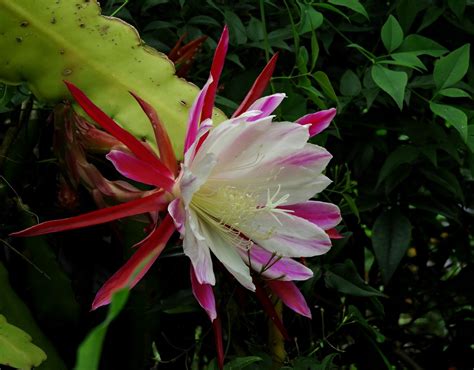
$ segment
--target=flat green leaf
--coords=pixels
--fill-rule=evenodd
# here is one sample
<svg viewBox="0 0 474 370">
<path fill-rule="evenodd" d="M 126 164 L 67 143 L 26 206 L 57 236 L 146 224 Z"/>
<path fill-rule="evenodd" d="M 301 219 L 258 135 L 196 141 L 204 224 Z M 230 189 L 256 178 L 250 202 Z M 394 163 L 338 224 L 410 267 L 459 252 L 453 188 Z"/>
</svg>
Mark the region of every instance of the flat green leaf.
<svg viewBox="0 0 474 370">
<path fill-rule="evenodd" d="M 124 289 L 117 292 L 113 295 L 111 304 L 106 318 L 100 325 L 93 329 L 79 347 L 77 355 L 77 360 L 75 370 L 97 370 L 99 365 L 102 348 L 106 333 L 109 326 L 122 310 L 128 298 L 129 293 L 129 289 Z"/>
<path fill-rule="evenodd" d="M 401 261 L 409 245 L 411 238 L 411 222 L 402 214 L 398 208 L 393 208 L 383 212 L 375 221 L 372 231 L 372 242 L 376 258 L 381 271 L 384 282 L 387 284 Z"/>
<path fill-rule="evenodd" d="M 262 361 L 262 358 L 257 356 L 249 356 L 245 357 L 239 357 L 234 359 L 227 363 L 224 367 L 225 370 L 239 370 L 244 369 L 250 365 L 255 363 L 258 362 Z"/>
<path fill-rule="evenodd" d="M 3 315 L 0 315 L 0 364 L 22 369 L 30 369 L 38 366 L 47 358 L 45 352 L 31 342 L 31 336 L 19 328 L 8 323 L 6 319 Z"/>
<path fill-rule="evenodd" d="M 377 187 L 397 168 L 401 165 L 407 163 L 412 163 L 420 155 L 417 149 L 411 146 L 403 145 L 394 150 L 387 158 L 384 163 L 380 171 L 376 187 Z"/>
<path fill-rule="evenodd" d="M 379 87 L 393 98 L 400 110 L 403 108 L 403 103 L 408 76 L 405 72 L 395 71 L 391 70 L 380 65 L 374 65 L 371 70 L 371 75 L 374 81 Z"/>
<path fill-rule="evenodd" d="M 469 66 L 469 60 L 470 44 L 466 44 L 461 47 L 441 58 L 435 63 L 434 73 L 433 75 L 436 86 L 439 90 L 453 85 L 461 80 L 466 73 Z"/>
<path fill-rule="evenodd" d="M 446 53 L 448 50 L 438 43 L 428 38 L 416 34 L 412 34 L 407 36 L 398 50 L 400 52 L 411 52 L 417 55 L 429 55 L 434 57 L 438 57 Z"/>
<path fill-rule="evenodd" d="M 332 100 L 336 102 L 338 102 L 338 98 L 336 94 L 328 76 L 324 72 L 320 71 L 316 72 L 312 75 L 323 91 L 326 95 L 328 97 Z"/>
<path fill-rule="evenodd" d="M 347 96 L 356 96 L 360 94 L 361 90 L 361 83 L 359 78 L 352 70 L 348 69 L 344 73 L 341 78 L 340 85 L 340 91 L 342 95 Z"/>
<path fill-rule="evenodd" d="M 328 287 L 336 290 L 344 294 L 366 297 L 375 296 L 384 296 L 384 294 L 365 283 L 365 282 L 360 276 L 354 264 L 351 260 L 346 260 L 345 262 L 336 264 L 330 267 L 330 270 L 326 271 L 324 275 L 325 282 Z"/>
<path fill-rule="evenodd" d="M 399 62 L 408 67 L 426 70 L 426 67 L 421 60 L 417 57 L 416 53 L 410 52 L 402 52 L 398 53 L 392 53 L 391 56 L 395 61 Z"/>
<path fill-rule="evenodd" d="M 438 92 L 439 94 L 447 97 L 456 98 L 472 98 L 470 94 L 463 90 L 458 88 L 446 88 L 442 90 L 441 90 Z"/>
<path fill-rule="evenodd" d="M 433 113 L 443 118 L 457 130 L 461 136 L 464 141 L 467 142 L 468 133 L 467 126 L 468 125 L 467 116 L 463 111 L 459 109 L 449 105 L 430 102 L 430 108 Z"/>
<path fill-rule="evenodd" d="M 298 3 L 300 9 L 301 19 L 297 26 L 297 30 L 300 35 L 313 31 L 322 25 L 324 19 L 323 14 L 315 10 L 311 5 L 300 3 Z"/>
<path fill-rule="evenodd" d="M 396 18 L 390 15 L 381 30 L 381 35 L 382 41 L 385 47 L 389 53 L 398 48 L 402 44 L 404 35 L 401 27 Z"/>
<path fill-rule="evenodd" d="M 345 7 L 350 9 L 357 13 L 361 14 L 362 15 L 369 20 L 369 16 L 366 10 L 362 4 L 357 0 L 329 0 L 328 2 L 331 4 Z"/>
</svg>

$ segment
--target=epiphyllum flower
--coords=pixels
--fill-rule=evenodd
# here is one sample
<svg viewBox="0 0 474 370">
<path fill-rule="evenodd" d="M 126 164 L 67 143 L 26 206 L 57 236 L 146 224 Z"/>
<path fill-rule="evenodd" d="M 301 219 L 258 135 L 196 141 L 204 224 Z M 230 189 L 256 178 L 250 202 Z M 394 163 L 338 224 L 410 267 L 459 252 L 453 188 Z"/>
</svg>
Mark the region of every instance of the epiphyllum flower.
<svg viewBox="0 0 474 370">
<path fill-rule="evenodd" d="M 276 94 L 258 99 L 267 85 L 275 65 L 276 57 L 269 62 L 232 118 L 213 128 L 211 118 L 218 79 L 222 70 L 228 42 L 228 29 L 224 29 L 214 57 L 210 78 L 197 97 L 190 111 L 185 143 L 184 159 L 179 172 L 169 139 L 156 113 L 151 106 L 134 95 L 153 125 L 160 156 L 119 126 L 88 99 L 85 94 L 72 84 L 66 83 L 72 95 L 90 117 L 129 149 L 113 149 L 107 156 L 121 174 L 131 179 L 156 187 L 141 198 L 72 218 L 45 222 L 11 235 L 20 236 L 32 236 L 84 227 L 142 213 L 149 213 L 155 216 L 161 212 L 169 212 L 146 238 L 137 245 L 138 249 L 128 262 L 109 279 L 99 291 L 93 303 L 93 309 L 109 303 L 113 292 L 124 287 L 132 287 L 140 280 L 162 251 L 176 228 L 182 236 L 184 252 L 191 260 L 191 281 L 195 296 L 213 321 L 217 316 L 212 286 L 216 283 L 211 252 L 242 285 L 251 290 L 255 290 L 251 270 L 265 278 L 269 287 L 288 306 L 300 314 L 310 317 L 310 311 L 303 297 L 292 281 L 309 279 L 312 275 L 311 270 L 291 258 L 316 256 L 327 252 L 331 245 L 329 234 L 333 237 L 333 229 L 340 221 L 340 214 L 336 205 L 308 200 L 313 196 L 323 190 L 331 181 L 322 174 L 331 156 L 323 147 L 307 143 L 308 139 L 327 127 L 335 114 L 335 108 L 307 115 L 295 122 L 273 122 L 271 114 L 284 98 L 285 94 Z"/>
</svg>

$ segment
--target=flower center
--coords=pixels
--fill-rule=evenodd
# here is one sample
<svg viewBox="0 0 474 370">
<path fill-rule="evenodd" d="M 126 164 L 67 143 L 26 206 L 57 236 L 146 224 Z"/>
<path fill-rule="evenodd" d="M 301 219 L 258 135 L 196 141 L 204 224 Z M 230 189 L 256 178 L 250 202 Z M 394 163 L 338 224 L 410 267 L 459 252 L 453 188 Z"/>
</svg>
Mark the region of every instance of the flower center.
<svg viewBox="0 0 474 370">
<path fill-rule="evenodd" d="M 277 216 L 279 214 L 285 214 L 292 211 L 276 208 L 285 203 L 289 196 L 288 194 L 280 196 L 280 186 L 272 196 L 269 189 L 267 189 L 267 199 L 264 205 L 259 204 L 256 194 L 231 186 L 219 186 L 213 187 L 207 184 L 202 187 L 194 194 L 190 205 L 202 220 L 213 226 L 227 242 L 239 248 L 246 250 L 250 249 L 253 244 L 252 239 L 256 239 L 263 240 L 271 238 L 275 231 L 275 226 L 271 227 L 264 225 L 259 217 L 265 213 L 270 215 L 281 225 L 280 221 Z"/>
</svg>

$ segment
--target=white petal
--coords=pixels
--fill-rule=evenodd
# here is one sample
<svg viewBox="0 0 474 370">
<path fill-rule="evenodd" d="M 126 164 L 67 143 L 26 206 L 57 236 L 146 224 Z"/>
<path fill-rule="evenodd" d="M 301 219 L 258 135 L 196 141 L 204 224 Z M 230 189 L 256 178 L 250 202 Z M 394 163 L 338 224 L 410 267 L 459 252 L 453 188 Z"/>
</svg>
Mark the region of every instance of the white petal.
<svg viewBox="0 0 474 370">
<path fill-rule="evenodd" d="M 186 228 L 183 243 L 183 251 L 190 259 L 197 277 L 199 283 L 215 285 L 215 276 L 213 271 L 213 267 L 208 244 L 202 235 L 199 224 L 193 211 L 187 211 Z"/>
<path fill-rule="evenodd" d="M 207 153 L 200 162 L 196 163 L 193 162 L 192 171 L 190 168 L 183 166 L 182 171 L 183 175 L 180 181 L 180 187 L 182 198 L 184 202 L 185 207 L 189 205 L 195 192 L 207 181 L 210 174 L 217 162 L 217 160 L 212 153 Z"/>
<path fill-rule="evenodd" d="M 255 287 L 252 281 L 249 268 L 244 262 L 233 246 L 228 243 L 221 237 L 219 233 L 210 226 L 204 223 L 201 223 L 201 228 L 207 244 L 213 253 L 236 279 L 245 287 L 250 290 L 255 291 Z"/>
<path fill-rule="evenodd" d="M 262 212 L 253 222 L 251 226 L 242 229 L 243 233 L 258 244 L 267 250 L 284 257 L 309 257 L 324 254 L 331 248 L 331 242 L 325 231 L 314 224 L 301 218 L 290 215 L 292 214 Z"/>
</svg>

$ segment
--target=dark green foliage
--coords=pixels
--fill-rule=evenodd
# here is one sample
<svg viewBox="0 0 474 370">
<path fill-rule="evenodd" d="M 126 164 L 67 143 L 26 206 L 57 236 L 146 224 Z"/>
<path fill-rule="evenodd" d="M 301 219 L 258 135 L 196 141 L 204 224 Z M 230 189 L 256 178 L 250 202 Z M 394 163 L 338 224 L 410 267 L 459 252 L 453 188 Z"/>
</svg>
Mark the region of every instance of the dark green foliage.
<svg viewBox="0 0 474 370">
<path fill-rule="evenodd" d="M 285 324 L 296 341 L 285 344 L 288 355 L 283 369 L 425 369 L 470 368 L 474 366 L 473 256 L 474 162 L 474 69 L 470 43 L 474 34 L 474 6 L 471 0 L 396 0 L 392 2 L 345 0 L 314 1 L 292 0 L 200 1 L 132 0 L 115 14 L 135 25 L 147 43 L 166 53 L 183 33 L 189 41 L 203 34 L 209 35 L 187 78 L 201 87 L 208 75 L 212 54 L 224 23 L 229 25 L 231 42 L 216 104 L 227 113 L 233 112 L 270 56 L 278 50 L 280 57 L 271 90 L 289 95 L 277 113 L 282 119 L 291 120 L 313 111 L 337 106 L 338 114 L 333 125 L 313 141 L 326 147 L 334 156 L 327 173 L 334 182 L 320 199 L 340 205 L 344 220 L 340 229 L 347 239 L 336 241 L 327 256 L 306 260 L 316 276 L 300 286 L 312 309 L 312 322 L 285 310 Z M 215 369 L 213 341 L 208 320 L 191 297 L 188 278 L 188 262 L 176 248 L 168 248 L 148 276 L 132 293 L 124 311 L 111 326 L 104 347 L 101 369 L 185 369 Z M 51 322 L 51 306 L 37 302 L 44 289 L 54 286 L 49 282 L 40 283 L 32 267 L 6 249 L 1 256 L 10 273 L 12 284 L 67 363 L 72 368 L 78 344 L 105 316 L 104 311 L 87 313 L 95 291 L 130 253 L 127 247 L 140 238 L 142 224 L 117 224 L 30 241 L 46 251 L 41 258 L 28 251 L 34 246 L 13 244 L 48 274 L 59 274 L 55 287 L 61 297 L 56 307 L 63 326 Z M 50 151 L 51 129 L 46 122 L 47 111 L 40 109 L 41 131 L 21 114 L 19 105 L 29 96 L 22 88 L 0 87 L 1 141 L 0 170 L 28 206 L 44 220 L 74 214 L 94 207 L 87 193 L 80 191 L 81 208 L 67 211 L 60 207 L 55 196 L 58 168 Z M 224 271 L 219 271 L 218 293 L 230 369 L 271 369 L 271 355 L 267 341 L 267 319 L 253 295 L 236 286 Z M 19 226 L 25 210 L 16 203 L 17 196 L 4 181 L 0 183 L 2 238 Z M 111 14 L 120 8 L 122 1 L 104 1 L 103 12 Z M 98 156 L 96 164 L 116 177 Z M 52 252 L 57 260 L 48 264 Z M 71 285 L 77 298 L 71 299 Z M 135 233 L 120 233 L 127 228 Z"/>
</svg>

